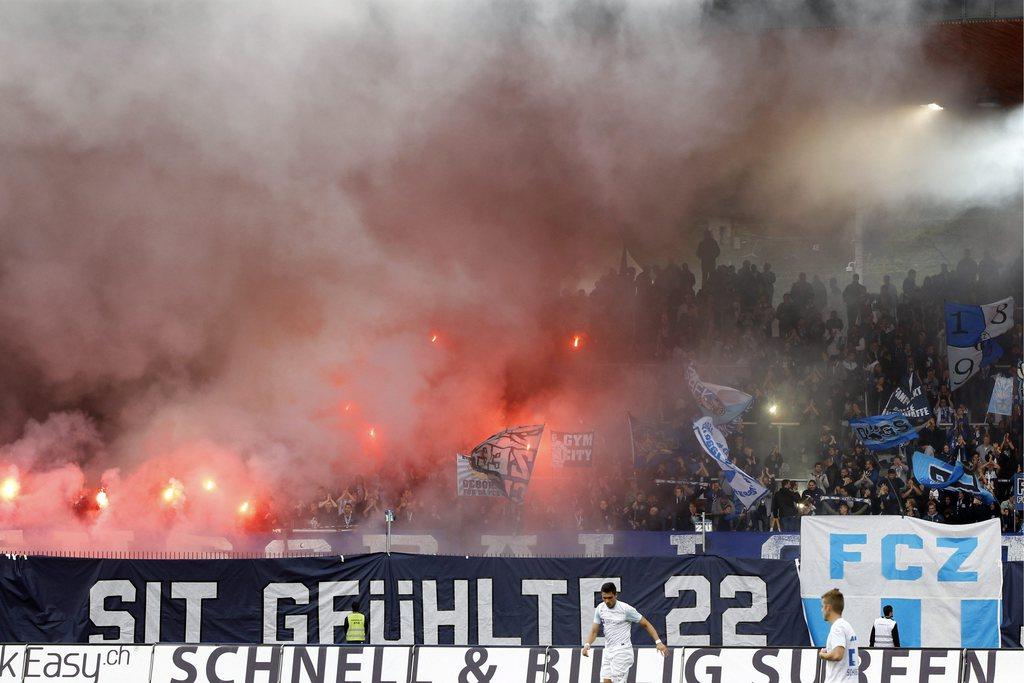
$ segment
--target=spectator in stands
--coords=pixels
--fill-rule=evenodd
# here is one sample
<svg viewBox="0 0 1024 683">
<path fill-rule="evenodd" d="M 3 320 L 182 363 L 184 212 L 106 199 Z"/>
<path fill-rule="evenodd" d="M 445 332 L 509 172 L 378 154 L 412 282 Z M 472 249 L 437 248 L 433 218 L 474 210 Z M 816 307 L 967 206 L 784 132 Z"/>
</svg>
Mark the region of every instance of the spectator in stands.
<svg viewBox="0 0 1024 683">
<path fill-rule="evenodd" d="M 935 500 L 929 500 L 927 504 L 926 514 L 924 515 L 923 519 L 927 521 L 939 523 L 944 523 L 945 519 L 941 513 L 939 513 L 937 504 Z"/>
<path fill-rule="evenodd" d="M 774 494 L 773 501 L 773 506 L 777 513 L 781 530 L 787 533 L 793 533 L 797 531 L 797 523 L 798 519 L 796 505 L 798 499 L 794 488 L 795 484 L 790 480 L 783 480 L 780 490 Z"/>
<path fill-rule="evenodd" d="M 355 513 L 354 505 L 350 502 L 346 502 L 343 507 L 338 518 L 338 522 L 339 528 L 346 529 L 350 529 L 355 528 L 358 524 L 358 520 Z"/>
<path fill-rule="evenodd" d="M 847 318 L 847 325 L 852 328 L 854 324 L 859 324 L 860 312 L 867 298 L 867 290 L 860 282 L 860 278 L 859 274 L 854 273 L 852 277 L 852 281 L 843 291 L 842 298 L 846 308 Z"/>
<path fill-rule="evenodd" d="M 718 242 L 714 238 L 709 229 L 703 230 L 703 237 L 698 246 L 696 253 L 701 265 L 701 286 L 703 287 L 707 284 L 712 272 L 715 270 L 717 258 L 721 254 Z"/>
</svg>

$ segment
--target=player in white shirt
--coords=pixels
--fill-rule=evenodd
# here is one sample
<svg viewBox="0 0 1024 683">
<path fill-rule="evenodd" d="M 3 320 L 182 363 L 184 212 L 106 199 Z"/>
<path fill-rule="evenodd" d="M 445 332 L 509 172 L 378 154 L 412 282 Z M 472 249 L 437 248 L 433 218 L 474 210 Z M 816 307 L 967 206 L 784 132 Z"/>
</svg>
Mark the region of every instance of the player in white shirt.
<svg viewBox="0 0 1024 683">
<path fill-rule="evenodd" d="M 825 674 L 823 683 L 859 683 L 859 662 L 857 637 L 850 623 L 843 619 L 844 597 L 838 589 L 833 589 L 822 595 L 822 615 L 831 626 L 825 647 L 819 651 L 819 658 L 825 661 Z"/>
<path fill-rule="evenodd" d="M 608 582 L 601 586 L 602 603 L 596 608 L 591 631 L 584 644 L 582 651 L 583 656 L 589 656 L 590 647 L 598 635 L 599 628 L 603 626 L 606 643 L 603 655 L 600 673 L 602 683 L 625 683 L 634 661 L 633 647 L 631 641 L 631 632 L 632 624 L 637 623 L 644 627 L 655 642 L 656 647 L 663 656 L 668 655 L 668 648 L 660 639 L 655 628 L 633 607 L 617 599 L 617 588 L 614 583 Z"/>
</svg>

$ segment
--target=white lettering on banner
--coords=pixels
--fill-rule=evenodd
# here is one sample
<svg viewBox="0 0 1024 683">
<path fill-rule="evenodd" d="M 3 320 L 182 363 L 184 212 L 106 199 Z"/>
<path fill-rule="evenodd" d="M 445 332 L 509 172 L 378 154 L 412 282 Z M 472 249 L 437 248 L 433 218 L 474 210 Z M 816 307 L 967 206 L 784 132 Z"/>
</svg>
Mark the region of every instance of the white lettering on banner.
<svg viewBox="0 0 1024 683">
<path fill-rule="evenodd" d="M 761 551 L 761 559 L 781 559 L 782 550 L 787 547 L 795 547 L 799 549 L 800 545 L 800 534 L 774 534 L 762 544 Z"/>
<path fill-rule="evenodd" d="M 518 557 L 534 557 L 533 548 L 537 543 L 537 535 L 481 535 L 481 544 L 485 547 L 484 557 L 503 556 L 507 552 Z"/>
<path fill-rule="evenodd" d="M 439 551 L 439 543 L 433 535 L 392 534 L 390 552 L 408 552 L 427 555 L 437 555 Z M 382 553 L 388 551 L 387 536 L 383 534 L 364 534 L 362 538 L 363 546 L 367 547 L 369 553 Z"/>
<path fill-rule="evenodd" d="M 442 610 L 438 608 L 437 597 L 437 580 L 422 580 L 423 641 L 426 645 L 437 645 L 439 641 L 439 630 L 441 626 L 454 626 L 454 645 L 464 645 L 468 643 L 468 580 L 460 579 L 453 579 L 454 605 L 451 610 Z"/>
<path fill-rule="evenodd" d="M 687 555 L 696 554 L 698 545 L 702 545 L 702 537 L 698 534 L 675 534 L 670 536 L 670 543 L 676 547 L 677 550 L 676 555 Z"/>
<path fill-rule="evenodd" d="M 588 636 L 592 627 L 596 607 L 600 599 L 597 597 L 603 584 L 609 582 L 614 583 L 617 587 L 619 592 L 623 591 L 621 577 L 604 577 L 602 578 L 579 578 L 580 614 L 580 640 L 581 644 Z M 599 635 L 592 644 L 599 646 L 604 645 L 604 637 Z"/>
<path fill-rule="evenodd" d="M 287 600 L 299 605 L 309 604 L 309 591 L 305 586 L 299 583 L 271 583 L 266 586 L 263 593 L 263 642 L 269 644 L 290 642 L 303 644 L 308 642 L 306 623 L 306 617 L 301 615 L 288 615 L 284 617 L 284 629 L 288 635 L 282 640 L 278 638 L 278 618 L 279 608 L 278 603 L 283 600 Z"/>
<path fill-rule="evenodd" d="M 801 518 L 803 547 L 821 549 L 823 561 L 800 563 L 801 596 L 811 605 L 830 588 L 840 588 L 845 598 L 844 616 L 858 634 L 867 634 L 885 601 L 903 600 L 919 626 L 910 643 L 918 642 L 937 647 L 999 645 L 999 607 L 1002 596 L 999 520 L 963 525 L 936 524 L 912 518 L 891 516 L 861 517 L 822 516 Z M 805 613 L 815 645 L 822 645 L 828 630 L 817 609 L 807 607 Z M 961 642 L 961 633 L 972 640 Z M 902 638 L 911 635 L 900 628 Z M 904 625 L 911 615 L 904 612 Z"/>
<path fill-rule="evenodd" d="M 99 580 L 90 588 L 89 599 L 90 619 L 95 627 L 103 629 L 115 628 L 112 636 L 108 632 L 89 635 L 89 643 L 131 643 L 135 641 L 136 619 L 127 609 L 114 609 L 108 606 L 108 601 L 117 598 L 123 605 L 135 602 L 138 590 L 130 580 Z M 202 601 L 217 598 L 217 582 L 199 582 L 171 581 L 170 586 L 170 598 L 185 601 L 185 632 L 179 635 L 173 634 L 169 639 L 181 638 L 185 642 L 201 642 Z M 162 587 L 160 582 L 145 582 L 144 626 L 143 637 L 146 642 L 159 642 L 161 635 L 160 623 Z"/>
<path fill-rule="evenodd" d="M 318 589 L 318 642 L 322 644 L 332 644 L 338 642 L 339 634 L 336 633 L 336 629 L 344 627 L 345 620 L 351 612 L 350 608 L 339 611 L 335 610 L 337 599 L 346 596 L 359 595 L 359 582 L 355 580 L 334 582 L 320 582 Z"/>
<path fill-rule="evenodd" d="M 538 632 L 538 644 L 544 646 L 552 645 L 553 609 L 553 596 L 567 594 L 567 581 L 562 579 L 523 579 L 521 591 L 523 596 L 533 595 L 537 596 Z"/>
<path fill-rule="evenodd" d="M 397 639 L 386 640 L 384 632 L 385 616 L 385 601 L 381 599 L 371 599 L 369 624 L 370 632 L 370 642 L 376 644 L 406 644 L 410 645 L 415 643 L 414 605 L 411 599 L 399 600 L 399 635 Z M 411 596 L 413 592 L 413 580 L 397 580 L 398 596 Z M 381 580 L 370 580 L 370 596 L 383 596 L 385 592 L 385 582 Z"/>
<path fill-rule="evenodd" d="M 3 644 L 0 647 L 0 683 L 20 683 L 22 671 L 24 666 L 24 657 L 25 645 Z"/>
<path fill-rule="evenodd" d="M 578 535 L 578 543 L 585 547 L 584 557 L 605 557 L 605 547 L 614 544 L 614 534 L 608 533 L 582 533 Z"/>
<path fill-rule="evenodd" d="M 695 623 L 706 622 L 711 613 L 711 583 L 705 576 L 674 576 L 665 581 L 664 592 L 666 598 L 674 598 L 687 592 L 692 592 L 696 595 L 694 607 L 679 607 L 671 609 L 666 618 L 666 643 L 670 646 L 705 646 L 710 644 L 711 635 L 682 635 L 682 625 L 686 623 Z"/>
<path fill-rule="evenodd" d="M 217 595 L 217 584 L 213 582 L 171 582 L 171 599 L 183 599 L 186 605 L 185 610 L 185 632 L 184 643 L 201 643 L 202 600 L 215 599 Z"/>
<path fill-rule="evenodd" d="M 276 539 L 270 542 L 265 546 L 264 551 L 266 555 L 280 554 L 288 551 L 306 551 L 320 553 L 331 553 L 333 550 L 327 539 L 323 538 L 306 538 L 302 539 Z"/>
<path fill-rule="evenodd" d="M 477 582 L 477 642 L 481 645 L 497 645 L 518 646 L 522 644 L 521 637 L 499 637 L 494 635 L 492 589 L 493 591 L 493 580 L 489 578 L 479 578 Z"/>
<path fill-rule="evenodd" d="M 70 683 L 138 683 L 148 680 L 153 647 L 128 645 L 114 646 L 83 645 L 30 645 L 25 647 L 23 653 L 24 661 L 18 678 L 5 679 L 4 672 L 0 669 L 0 681 L 14 680 L 27 682 L 38 680 L 58 680 Z M 23 670 L 24 678 L 19 677 Z"/>
<path fill-rule="evenodd" d="M 722 617 L 722 644 L 744 646 L 767 646 L 767 636 L 763 634 L 740 634 L 737 627 L 744 623 L 759 623 L 768 615 L 767 586 L 764 580 L 758 576 L 745 576 L 731 575 L 723 578 L 720 587 L 720 597 L 728 599 L 735 598 L 737 594 L 746 593 L 750 595 L 751 606 L 747 607 L 735 607 L 725 610 Z"/>
<path fill-rule="evenodd" d="M 107 642 L 134 643 L 135 618 L 126 610 L 106 610 L 106 602 L 108 598 L 119 598 L 121 602 L 134 602 L 136 598 L 136 588 L 129 580 L 99 580 L 90 589 L 90 619 L 97 628 L 107 628 L 112 627 L 116 629 L 114 637 L 108 637 L 104 634 L 94 634 L 89 637 L 89 641 L 94 643 Z"/>
<path fill-rule="evenodd" d="M 161 624 L 161 596 L 162 588 L 160 582 L 145 582 L 146 598 L 145 617 L 144 642 L 151 643 L 156 643 L 160 642 Z"/>
</svg>

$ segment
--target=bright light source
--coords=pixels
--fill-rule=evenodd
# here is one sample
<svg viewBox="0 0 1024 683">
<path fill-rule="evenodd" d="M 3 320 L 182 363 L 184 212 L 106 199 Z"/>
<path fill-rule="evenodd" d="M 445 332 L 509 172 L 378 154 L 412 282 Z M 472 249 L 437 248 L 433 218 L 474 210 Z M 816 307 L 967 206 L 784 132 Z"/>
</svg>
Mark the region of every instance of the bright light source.
<svg viewBox="0 0 1024 683">
<path fill-rule="evenodd" d="M 208 492 L 213 492 L 216 488 L 216 482 L 211 479 L 206 479 L 203 483 L 203 488 Z"/>
<path fill-rule="evenodd" d="M 20 491 L 20 483 L 15 477 L 11 476 L 4 479 L 0 485 L 0 499 L 7 501 L 12 501 L 17 497 Z"/>
<path fill-rule="evenodd" d="M 101 509 L 106 509 L 109 504 L 109 499 L 107 493 L 101 489 L 96 493 L 95 499 L 97 506 Z"/>
<path fill-rule="evenodd" d="M 249 501 L 245 501 L 241 503 L 238 509 L 239 514 L 246 515 L 250 513 L 251 507 Z"/>
<path fill-rule="evenodd" d="M 368 432 L 371 439 L 372 438 L 376 438 L 376 434 L 375 427 L 371 427 Z"/>
<path fill-rule="evenodd" d="M 438 335 L 437 334 L 433 334 L 430 339 L 431 343 L 436 343 L 438 339 Z"/>
<path fill-rule="evenodd" d="M 163 490 L 162 495 L 163 500 L 168 503 L 174 500 L 175 496 L 175 489 L 172 487 L 168 487 Z"/>
<path fill-rule="evenodd" d="M 582 347 L 583 343 L 583 338 L 581 334 L 577 334 L 572 337 L 571 348 L 574 350 L 578 350 Z"/>
<path fill-rule="evenodd" d="M 775 416 L 778 410 L 778 405 L 774 403 L 773 403 L 769 405 L 767 409 L 769 414 Z"/>
<path fill-rule="evenodd" d="M 942 111 L 944 108 L 940 105 L 933 102 L 922 106 L 931 111 Z"/>
</svg>

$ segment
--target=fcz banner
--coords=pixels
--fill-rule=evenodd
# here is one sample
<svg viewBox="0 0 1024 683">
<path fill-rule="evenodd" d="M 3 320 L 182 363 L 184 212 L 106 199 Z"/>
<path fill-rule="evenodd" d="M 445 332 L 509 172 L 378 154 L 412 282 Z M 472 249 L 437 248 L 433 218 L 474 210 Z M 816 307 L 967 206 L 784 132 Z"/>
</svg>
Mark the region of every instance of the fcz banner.
<svg viewBox="0 0 1024 683">
<path fill-rule="evenodd" d="M 670 646 L 693 645 L 801 646 L 810 643 L 802 615 L 796 563 L 782 560 L 731 560 L 709 555 L 654 558 L 486 558 L 377 554 L 360 556 L 269 560 L 107 560 L 0 556 L 0 642 L 41 642 L 127 644 L 149 642 L 285 644 L 331 644 L 345 641 L 345 619 L 356 601 L 363 607 L 370 644 L 549 646 L 577 647 L 589 631 L 603 582 L 617 583 L 623 599 L 641 611 Z M 638 628 L 634 632 L 636 645 L 649 645 L 649 637 Z"/>
<path fill-rule="evenodd" d="M 594 437 L 595 432 L 559 432 L 551 431 L 551 448 L 552 460 L 555 467 L 588 467 L 592 465 Z"/>
<path fill-rule="evenodd" d="M 814 552 L 801 563 L 801 587 L 807 621 L 815 646 L 824 646 L 829 626 L 821 617 L 820 596 L 832 588 L 838 588 L 846 598 L 844 616 L 858 635 L 865 636 L 885 605 L 892 605 L 903 647 L 987 648 L 1000 646 L 1000 605 L 1003 587 L 999 520 L 963 525 L 938 524 L 907 517 L 887 516 L 860 517 L 816 516 L 801 519 L 801 546 Z"/>
</svg>

